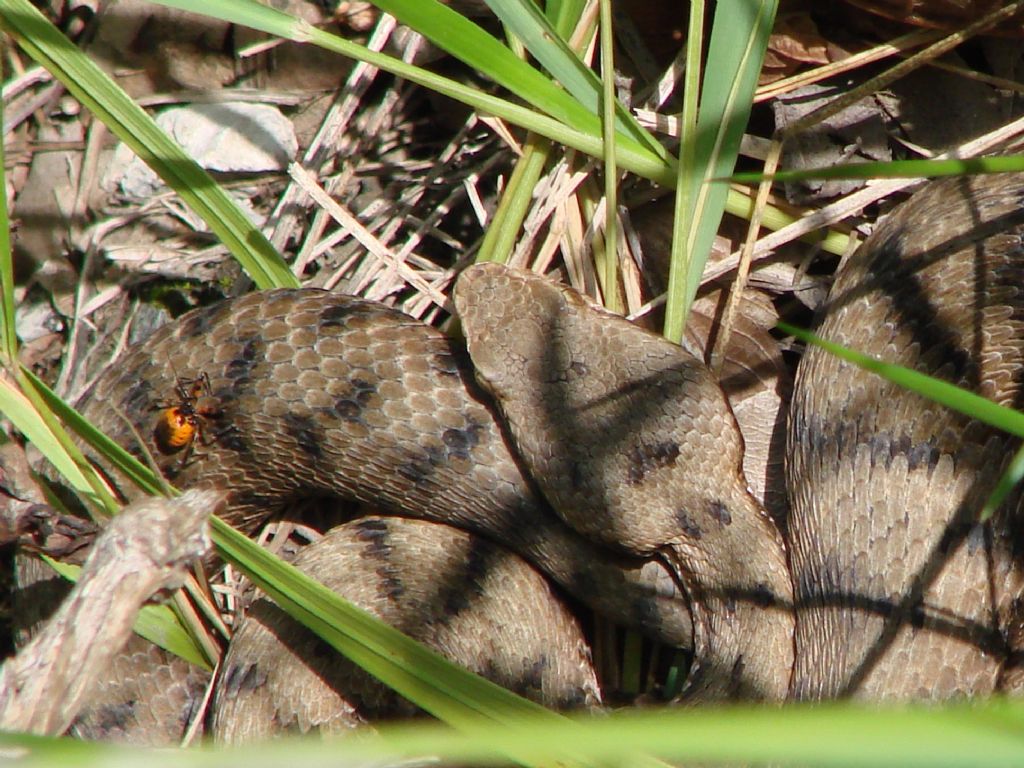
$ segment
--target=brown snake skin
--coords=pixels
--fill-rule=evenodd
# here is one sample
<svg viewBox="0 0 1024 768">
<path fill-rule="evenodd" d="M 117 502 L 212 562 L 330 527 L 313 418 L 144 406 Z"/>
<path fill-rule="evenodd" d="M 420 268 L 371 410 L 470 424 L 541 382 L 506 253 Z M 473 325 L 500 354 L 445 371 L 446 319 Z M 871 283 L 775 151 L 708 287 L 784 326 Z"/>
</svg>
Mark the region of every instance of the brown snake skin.
<svg viewBox="0 0 1024 768">
<path fill-rule="evenodd" d="M 750 496 L 739 468 L 742 444 L 726 402 L 704 366 L 675 345 L 591 306 L 575 293 L 533 275 L 490 265 L 471 268 L 460 278 L 455 298 L 479 381 L 495 398 L 518 452 L 514 456 L 495 413 L 478 390 L 464 352 L 434 329 L 372 302 L 310 290 L 257 293 L 187 314 L 126 355 L 90 396 L 87 415 L 131 449 L 134 441 L 117 413 L 123 412 L 147 438 L 153 430 L 152 403 L 172 393 L 176 375 L 207 374 L 223 411 L 180 476 L 176 456 L 160 460 L 176 484 L 237 488 L 231 521 L 251 531 L 272 505 L 301 496 L 339 494 L 375 505 L 378 511 L 458 526 L 513 549 L 594 610 L 694 652 L 688 694 L 705 698 L 943 698 L 1017 689 L 1022 617 L 1020 494 L 1013 494 L 989 523 L 974 518 L 1017 443 L 1000 433 L 947 412 L 813 348 L 801 361 L 790 421 L 787 472 L 792 508 L 784 537 Z M 1024 174 L 935 182 L 889 216 L 844 267 L 831 293 L 821 334 L 827 338 L 936 375 L 1019 409 L 1024 362 Z M 580 658 L 572 629 L 562 645 Z M 238 693 L 241 661 L 228 665 Z M 283 705 L 261 702 L 280 719 Z"/>
<path fill-rule="evenodd" d="M 1020 492 L 1013 493 L 988 525 L 976 524 L 977 514 L 1019 441 L 917 398 L 818 349 L 809 349 L 800 364 L 791 412 L 786 471 L 792 506 L 789 528 L 794 588 L 797 602 L 796 661 L 791 695 L 815 699 L 851 694 L 865 698 L 941 698 L 1016 689 L 1022 610 L 1022 529 Z M 830 294 L 821 336 L 948 380 L 1006 406 L 1021 409 L 1024 361 L 1024 176 L 1011 174 L 937 182 L 925 188 L 880 225 L 839 276 Z"/>
</svg>

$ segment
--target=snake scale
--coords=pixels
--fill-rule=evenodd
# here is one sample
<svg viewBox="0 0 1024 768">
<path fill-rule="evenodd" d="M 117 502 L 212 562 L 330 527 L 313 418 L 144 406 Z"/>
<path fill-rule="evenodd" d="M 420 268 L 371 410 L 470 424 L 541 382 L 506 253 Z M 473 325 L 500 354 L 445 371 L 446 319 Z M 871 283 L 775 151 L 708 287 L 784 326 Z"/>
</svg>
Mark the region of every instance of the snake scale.
<svg viewBox="0 0 1024 768">
<path fill-rule="evenodd" d="M 374 581 L 363 601 L 406 597 L 423 621 L 390 617 L 404 627 L 450 626 L 484 594 L 505 564 L 518 575 L 496 578 L 519 585 L 533 571 L 488 541 L 517 552 L 564 590 L 608 617 L 693 652 L 688 694 L 696 698 L 813 699 L 850 696 L 874 699 L 944 698 L 1018 689 L 1018 652 L 1024 632 L 1020 496 L 1015 492 L 985 524 L 976 515 L 1018 444 L 1002 433 L 947 411 L 812 347 L 800 362 L 789 425 L 787 471 L 792 510 L 781 530 L 750 496 L 740 468 L 742 442 L 725 398 L 704 365 L 677 346 L 601 310 L 571 290 L 529 273 L 483 264 L 463 273 L 454 293 L 470 354 L 438 331 L 373 302 L 311 290 L 280 290 L 249 295 L 190 312 L 129 352 L 98 382 L 83 406 L 89 418 L 139 454 L 120 412 L 145 436 L 153 433 L 153 404 L 174 391 L 177 376 L 206 375 L 219 410 L 184 469 L 178 455 L 160 457 L 162 469 L 179 485 L 235 488 L 229 521 L 251 531 L 274 505 L 301 497 L 339 495 L 365 503 L 376 516 L 346 524 L 299 563 L 341 587 L 361 580 L 359 567 Z M 1019 409 L 1024 375 L 1024 174 L 933 182 L 888 216 L 840 272 L 826 305 L 819 333 L 827 338 L 958 384 Z M 274 727 L 321 727 L 341 709 L 357 709 L 361 693 L 338 699 L 298 680 L 302 666 L 325 670 L 314 640 L 292 638 L 272 606 L 260 601 L 240 630 L 222 671 L 216 731 L 233 740 Z M 507 683 L 552 704 L 573 705 L 597 700 L 578 626 L 560 614 L 556 639 Z M 511 656 L 526 645 L 527 604 L 549 601 L 542 579 L 510 615 L 469 634 L 478 640 L 512 632 Z M 269 655 L 278 635 L 293 645 L 284 662 Z M 398 553 L 428 566 L 415 578 Z M 471 600 L 447 591 L 454 582 L 468 583 Z M 431 530 L 453 538 L 432 544 Z"/>
</svg>

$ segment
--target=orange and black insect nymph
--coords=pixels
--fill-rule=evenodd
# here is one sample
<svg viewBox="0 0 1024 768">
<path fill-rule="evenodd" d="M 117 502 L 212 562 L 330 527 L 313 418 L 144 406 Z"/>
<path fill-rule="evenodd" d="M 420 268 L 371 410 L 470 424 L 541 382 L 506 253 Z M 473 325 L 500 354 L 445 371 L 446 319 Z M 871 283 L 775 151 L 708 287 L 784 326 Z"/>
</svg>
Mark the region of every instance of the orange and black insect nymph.
<svg viewBox="0 0 1024 768">
<path fill-rule="evenodd" d="M 175 396 L 174 400 L 157 402 L 155 406 L 161 410 L 154 432 L 154 441 L 159 451 L 166 455 L 174 454 L 182 450 L 186 451 L 182 461 L 182 467 L 188 461 L 196 440 L 204 441 L 204 427 L 209 421 L 220 419 L 222 412 L 219 403 L 212 393 L 209 378 L 205 372 L 192 379 L 178 377 L 175 386 Z"/>
</svg>

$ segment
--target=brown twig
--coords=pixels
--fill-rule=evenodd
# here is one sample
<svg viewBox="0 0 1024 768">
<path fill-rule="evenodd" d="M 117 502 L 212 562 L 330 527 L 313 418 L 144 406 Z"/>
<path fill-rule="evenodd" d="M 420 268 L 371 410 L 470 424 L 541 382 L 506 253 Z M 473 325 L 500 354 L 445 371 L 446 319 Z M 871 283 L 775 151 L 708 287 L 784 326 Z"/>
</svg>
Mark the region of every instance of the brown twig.
<svg viewBox="0 0 1024 768">
<path fill-rule="evenodd" d="M 90 694 L 93 684 L 103 675 L 128 638 L 140 607 L 157 592 L 178 587 L 185 577 L 187 565 L 209 548 L 206 519 L 223 501 L 223 493 L 211 491 L 191 491 L 176 499 L 151 498 L 135 503 L 116 517 L 98 538 L 74 588 L 42 632 L 34 640 L 0 668 L 0 729 L 54 735 L 64 732 Z"/>
</svg>

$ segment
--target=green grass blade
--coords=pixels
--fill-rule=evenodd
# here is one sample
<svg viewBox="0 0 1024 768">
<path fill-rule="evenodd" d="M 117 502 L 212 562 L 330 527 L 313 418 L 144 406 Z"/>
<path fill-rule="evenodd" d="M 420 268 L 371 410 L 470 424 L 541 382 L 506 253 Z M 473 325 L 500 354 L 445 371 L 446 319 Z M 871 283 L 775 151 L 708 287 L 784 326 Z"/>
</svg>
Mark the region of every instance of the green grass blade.
<svg viewBox="0 0 1024 768">
<path fill-rule="evenodd" d="M 684 78 L 683 104 L 680 116 L 680 151 L 677 170 L 669 280 L 667 292 L 669 298 L 663 334 L 669 339 L 677 343 L 681 342 L 687 316 L 685 297 L 686 280 L 694 254 L 691 243 L 698 222 L 693 221 L 696 195 L 700 188 L 701 167 L 698 163 L 696 150 L 703 53 L 705 6 L 704 0 L 693 0 L 690 5 Z"/>
<path fill-rule="evenodd" d="M 548 0 L 545 8 L 547 16 L 551 21 L 560 36 L 567 39 L 571 33 L 586 6 L 587 0 Z"/>
<path fill-rule="evenodd" d="M 172 609 L 166 605 L 147 605 L 142 607 L 133 629 L 137 634 L 169 652 L 202 669 L 213 670 L 210 662 L 204 655 L 200 647 L 185 629 Z"/>
<path fill-rule="evenodd" d="M 72 489 L 93 508 L 114 510 L 112 497 L 96 494 L 97 484 L 102 483 L 91 466 L 81 463 L 81 455 L 73 456 L 67 449 L 66 444 L 55 436 L 53 429 L 42 416 L 37 405 L 33 403 L 9 380 L 0 381 L 0 411 L 57 470 Z M 37 389 L 44 407 L 49 408 L 51 416 L 69 424 L 101 452 L 126 457 L 121 468 L 131 477 L 148 488 L 162 489 L 163 485 L 153 473 L 83 419 L 75 410 L 65 403 L 31 372 L 23 371 L 28 382 Z M 209 663 L 189 632 L 182 626 L 177 616 L 166 606 L 144 606 L 134 627 L 138 634 L 190 662 L 209 669 Z M 77 566 L 62 564 L 44 556 L 45 561 L 65 578 L 75 582 L 79 570 Z M 93 475 L 92 479 L 86 476 L 86 471 Z"/>
<path fill-rule="evenodd" d="M 435 0 L 375 0 L 374 4 L 425 36 L 441 48 L 543 112 L 563 123 L 585 130 L 584 126 L 590 125 L 589 133 L 596 135 L 598 127 L 594 118 L 578 101 L 570 97 L 546 76 L 519 57 L 509 48 L 473 22 Z"/>
<path fill-rule="evenodd" d="M 57 439 L 32 403 L 28 400 L 12 380 L 6 377 L 0 377 L 0 415 L 9 420 L 28 442 L 35 446 L 67 481 L 74 491 L 82 496 L 91 499 L 92 506 L 97 506 L 101 503 L 94 497 L 93 490 L 79 466 Z"/>
<path fill-rule="evenodd" d="M 579 59 L 548 17 L 531 0 L 487 0 L 488 4 L 501 21 L 522 41 L 527 49 L 588 112 L 597 115 L 602 113 L 603 87 L 601 79 Z M 636 120 L 633 115 L 620 104 L 613 100 L 614 123 L 617 133 L 623 133 L 656 155 L 667 159 L 667 152 Z"/>
<path fill-rule="evenodd" d="M 27 0 L 0 0 L 0 29 L 11 35 L 26 52 L 66 86 L 72 94 L 156 172 L 205 222 L 260 287 L 297 286 L 298 281 L 259 229 L 255 227 L 228 194 L 173 141 L 154 122 L 117 84 L 57 29 Z"/>
<path fill-rule="evenodd" d="M 1006 470 L 1001 476 L 980 514 L 979 518 L 982 522 L 990 519 L 995 512 L 1024 477 L 1024 445 L 1018 449 Z"/>
<path fill-rule="evenodd" d="M 874 373 L 904 388 L 951 409 L 1020 438 L 1024 438 L 1024 414 L 993 402 L 981 396 L 944 381 L 905 367 L 885 362 L 822 338 L 808 331 L 781 321 L 776 324 L 780 330 L 804 342 L 818 346 L 844 360 Z"/>
<path fill-rule="evenodd" d="M 510 257 L 518 240 L 523 222 L 533 198 L 535 188 L 552 153 L 554 146 L 550 140 L 532 132 L 523 142 L 523 152 L 509 177 L 508 185 L 499 200 L 492 219 L 486 228 L 476 260 L 506 263 Z M 547 11 L 560 37 L 567 37 L 573 29 L 582 11 L 584 0 L 569 0 L 565 2 L 550 2 Z"/>
<path fill-rule="evenodd" d="M 489 261 L 507 263 L 519 238 L 522 223 L 532 202 L 534 190 L 552 153 L 553 144 L 545 138 L 531 134 L 524 143 L 522 153 L 509 177 L 508 185 L 500 198 L 491 220 L 486 228 L 476 260 L 480 262 Z"/>
<path fill-rule="evenodd" d="M 615 95 L 615 78 L 613 54 L 614 46 L 612 24 L 612 13 L 610 0 L 600 0 L 600 43 L 602 92 L 599 106 L 601 110 L 604 141 L 603 169 L 605 206 L 604 245 L 597 253 L 599 265 L 598 274 L 601 284 L 604 305 L 613 312 L 622 313 L 622 308 L 618 279 L 619 269 L 617 223 L 618 205 L 618 173 L 615 158 L 616 133 L 615 128 L 618 105 Z"/>
<path fill-rule="evenodd" d="M 597 158 L 602 157 L 603 147 L 598 116 L 588 114 L 585 130 L 578 125 L 568 125 L 541 112 L 483 92 L 477 89 L 403 62 L 393 57 L 370 51 L 360 45 L 312 27 L 306 23 L 275 9 L 245 0 L 209 0 L 205 2 L 177 0 L 161 0 L 161 4 L 187 10 L 201 7 L 202 11 L 229 22 L 245 25 L 279 37 L 314 44 L 347 57 L 362 61 L 468 105 L 483 114 L 495 116 L 555 142 Z M 666 187 L 676 187 L 676 163 L 673 157 L 658 157 L 640 147 L 631 138 L 617 134 L 615 157 L 620 168 Z M 730 190 L 727 194 L 726 208 L 731 212 L 743 216 L 750 206 L 749 200 Z M 776 209 L 767 209 L 765 226 L 776 229 L 789 223 L 789 219 Z M 843 253 L 842 244 L 830 237 L 822 245 L 828 252 Z M 552 97 L 572 101 L 576 109 L 582 109 L 568 94 L 556 88 Z M 491 45 L 502 45 L 492 37 L 488 36 Z"/>
<path fill-rule="evenodd" d="M 747 124 L 755 88 L 778 4 L 778 0 L 721 0 L 716 6 L 694 138 L 683 138 L 694 143 L 694 166 L 680 171 L 680 184 L 689 185 L 685 192 L 689 210 L 677 211 L 677 228 L 682 230 L 674 243 L 666 311 L 665 336 L 679 341 L 725 206 L 729 190 L 724 185 L 707 183 L 712 179 L 729 176 L 733 170 L 743 132 Z"/>
<path fill-rule="evenodd" d="M 1024 155 L 959 159 L 927 160 L 909 160 L 886 162 L 862 162 L 800 170 L 780 171 L 770 177 L 773 181 L 790 182 L 817 179 L 928 178 L 984 173 L 1015 172 L 1024 171 Z M 758 183 L 764 178 L 764 174 L 748 173 L 737 173 L 730 179 L 742 183 Z M 728 179 L 717 179 L 722 182 Z"/>
<path fill-rule="evenodd" d="M 535 109 L 518 111 L 520 115 L 539 110 L 565 129 L 591 137 L 600 143 L 600 122 L 596 113 L 591 112 L 548 77 L 515 55 L 509 48 L 471 21 L 434 0 L 379 0 L 374 4 L 422 34 L 437 45 L 509 90 Z M 454 98 L 482 111 L 520 124 L 512 115 L 511 102 L 493 97 L 484 99 L 481 91 L 402 62 L 393 57 L 368 51 L 365 47 L 318 29 L 286 13 L 245 0 L 160 0 L 161 4 L 210 16 L 257 29 L 282 38 L 315 44 L 367 63 Z M 631 153 L 656 165 L 665 165 L 666 159 L 628 136 L 622 136 L 621 142 Z M 496 109 L 485 108 L 484 103 L 494 105 Z"/>
<path fill-rule="evenodd" d="M 117 469 L 139 488 L 149 494 L 154 495 L 163 493 L 165 485 L 153 472 L 151 468 L 145 466 L 118 444 L 96 428 L 56 394 L 41 380 L 26 369 L 24 373 L 29 379 L 53 413 Z"/>
<path fill-rule="evenodd" d="M 504 25 L 515 34 L 525 47 L 567 91 L 591 114 L 600 114 L 600 83 L 592 72 L 569 47 L 561 35 L 557 32 L 549 19 L 536 4 L 527 0 L 486 0 L 487 4 Z M 636 139 L 646 142 L 645 131 Z"/>
<path fill-rule="evenodd" d="M 203 13 L 233 23 L 241 24 L 287 39 L 311 43 L 348 57 L 365 62 L 466 104 L 483 113 L 498 117 L 596 157 L 600 157 L 602 142 L 599 116 L 585 109 L 578 101 L 537 70 L 518 58 L 502 43 L 475 25 L 434 0 L 392 0 L 376 3 L 428 37 L 443 42 L 443 47 L 515 93 L 534 108 L 530 109 L 383 54 L 373 52 L 360 45 L 312 26 L 283 12 L 245 0 L 160 0 L 160 4 Z M 671 185 L 673 159 L 656 154 L 630 137 L 620 134 L 618 151 L 619 165 L 647 178 L 664 179 Z"/>
<path fill-rule="evenodd" d="M 551 720 L 524 721 L 518 730 L 487 723 L 461 733 L 430 723 L 382 725 L 377 733 L 339 743 L 306 738 L 291 738 L 224 751 L 209 747 L 188 751 L 127 749 L 113 745 L 13 734 L 0 735 L 0 749 L 20 756 L 19 765 L 101 766 L 146 764 L 147 768 L 241 765 L 256 768 L 295 764 L 313 768 L 337 765 L 342 747 L 346 766 L 394 765 L 431 754 L 445 764 L 481 765 L 503 762 L 504 755 L 527 743 L 538 755 L 553 758 L 568 750 L 593 763 L 605 766 L 634 765 L 637 752 L 650 751 L 677 764 L 740 764 L 878 768 L 1000 768 L 1024 764 L 1024 703 L 1012 700 L 995 700 L 982 704 L 957 703 L 944 706 L 870 708 L 852 704 L 824 704 L 816 706 L 651 709 L 578 719 L 566 724 Z"/>
<path fill-rule="evenodd" d="M 532 741 L 539 748 L 567 747 L 582 757 L 598 758 L 611 765 L 628 764 L 638 749 L 681 764 L 729 764 L 904 767 L 1000 766 L 1018 764 L 1024 755 L 1024 707 L 1018 702 L 995 701 L 986 706 L 951 705 L 943 709 L 920 707 L 870 709 L 855 705 L 830 704 L 784 708 L 722 707 L 664 709 L 647 712 L 625 711 L 602 718 L 592 718 L 580 723 L 576 732 L 558 730 L 552 723 L 536 723 L 530 727 Z M 382 738 L 400 740 L 410 754 L 424 754 L 439 741 L 438 736 L 406 727 L 386 730 Z M 515 735 L 489 728 L 472 733 L 479 756 L 514 739 Z M 461 762 L 473 762 L 473 757 L 465 752 L 451 758 Z M 414 749 L 416 737 L 424 739 Z M 464 748 L 471 744 L 459 739 Z"/>
<path fill-rule="evenodd" d="M 6 167 L 5 160 L 4 142 L 0 140 L 0 358 L 6 365 L 13 367 L 18 348 L 18 342 L 16 333 L 14 291 L 13 256 L 11 248 L 10 235 L 9 207 L 6 194 L 6 185 L 3 171 Z M 5 137 L 3 109 L 0 107 L 0 137 Z"/>
<path fill-rule="evenodd" d="M 109 515 L 115 513 L 118 505 L 107 484 L 94 469 L 68 434 L 36 384 L 48 391 L 39 379 L 25 369 L 18 368 L 13 380 L 7 377 L 0 378 L 0 413 L 8 418 L 43 454 L 66 478 L 92 513 L 99 511 L 100 515 Z"/>
</svg>

